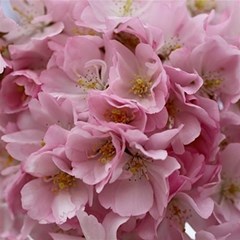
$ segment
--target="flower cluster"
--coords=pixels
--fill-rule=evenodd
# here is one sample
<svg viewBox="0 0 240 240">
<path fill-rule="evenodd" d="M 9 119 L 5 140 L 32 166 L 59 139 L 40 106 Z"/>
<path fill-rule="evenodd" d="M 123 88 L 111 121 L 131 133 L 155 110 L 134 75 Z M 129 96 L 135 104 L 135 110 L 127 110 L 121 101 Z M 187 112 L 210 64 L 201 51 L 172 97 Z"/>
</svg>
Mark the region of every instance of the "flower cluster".
<svg viewBox="0 0 240 240">
<path fill-rule="evenodd" d="M 240 33 L 239 23 L 240 0 L 181 0 L 177 1 L 155 0 L 8 0 L 14 16 L 10 17 L 0 8 L 0 217 L 0 239 L 9 240 L 117 240 L 188 240 L 193 239 L 186 230 L 186 223 L 196 232 L 194 240 L 235 240 L 239 238 L 240 230 Z"/>
</svg>

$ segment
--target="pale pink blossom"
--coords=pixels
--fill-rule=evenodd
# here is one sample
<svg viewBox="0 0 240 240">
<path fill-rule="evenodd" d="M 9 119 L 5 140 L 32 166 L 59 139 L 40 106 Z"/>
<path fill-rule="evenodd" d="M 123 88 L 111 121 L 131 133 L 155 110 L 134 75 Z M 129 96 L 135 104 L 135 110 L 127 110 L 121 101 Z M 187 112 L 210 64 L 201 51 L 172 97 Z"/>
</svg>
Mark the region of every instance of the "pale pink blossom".
<svg viewBox="0 0 240 240">
<path fill-rule="evenodd" d="M 201 228 L 205 223 L 207 227 L 207 219 L 211 216 L 213 209 L 214 205 L 213 201 L 209 198 L 202 198 L 198 196 L 191 197 L 187 194 L 183 193 L 178 193 L 169 203 L 166 212 L 165 217 L 158 227 L 158 237 L 163 237 L 167 239 L 189 239 L 189 238 L 185 231 L 185 226 L 187 221 L 194 229 Z M 210 218 L 208 222 L 211 222 Z"/>
<path fill-rule="evenodd" d="M 113 182 L 118 178 L 121 173 L 122 164 L 121 161 L 123 154 L 125 144 L 120 136 L 115 133 L 110 128 L 106 127 L 99 127 L 89 124 L 79 124 L 71 130 L 67 139 L 65 150 L 66 151 L 66 155 L 72 162 L 72 172 L 75 177 L 81 179 L 86 183 L 90 185 L 94 185 L 97 184 L 96 187 L 97 192 L 100 192 L 103 187 L 109 182 Z"/>
<path fill-rule="evenodd" d="M 164 1 L 144 0 L 14 0 L 0 1 L 0 197 L 0 239 L 11 240 L 191 240 L 237 240 L 239 236 L 240 184 L 239 158 L 240 140 L 240 54 L 239 21 L 240 1 L 194 0 Z M 187 226 L 194 230 L 195 238 L 186 230 Z"/>
<path fill-rule="evenodd" d="M 214 186 L 212 190 L 212 194 L 216 205 L 215 209 L 215 213 L 221 221 L 238 221 L 240 212 L 239 204 L 240 196 L 239 179 L 240 177 L 238 155 L 239 157 L 239 143 L 230 143 L 220 154 L 220 159 L 222 166 L 222 168 L 219 185 Z"/>
<path fill-rule="evenodd" d="M 145 149 L 140 145 L 148 140 L 135 131 L 125 133 L 127 137 L 132 134 L 130 139 L 128 139 L 129 145 L 125 151 L 128 155 L 124 160 L 123 172 L 116 181 L 105 186 L 103 190 L 99 195 L 99 202 L 106 208 L 111 208 L 116 213 L 122 216 L 139 216 L 148 212 L 155 205 L 157 210 L 156 214 L 159 218 L 167 204 L 167 200 L 169 192 L 169 188 L 167 179 L 175 170 L 179 168 L 179 165 L 175 159 L 166 155 L 166 151 L 162 150 L 157 150 Z"/>
<path fill-rule="evenodd" d="M 94 91 L 89 94 L 88 97 L 89 117 L 90 117 L 89 121 L 97 124 L 98 122 L 102 124 L 110 127 L 110 128 L 123 130 L 129 128 L 136 128 L 144 131 L 146 124 L 147 120 L 147 116 L 142 108 L 136 104 L 130 101 L 117 97 L 118 96 L 109 95 L 104 92 L 100 92 Z M 98 105 L 98 108 L 95 106 Z"/>
<path fill-rule="evenodd" d="M 142 21 L 138 18 L 132 18 L 127 21 L 118 25 L 113 31 L 111 34 L 107 33 L 107 36 L 110 35 L 109 37 L 118 41 L 124 45 L 132 51 L 134 51 L 136 47 L 139 43 L 143 43 L 148 44 L 155 50 L 157 51 L 162 43 L 163 39 L 161 30 L 153 27 L 149 25 L 145 26 Z"/>
<path fill-rule="evenodd" d="M 82 37 L 73 37 L 68 39 L 64 47 L 61 51 L 56 52 L 56 58 L 60 58 L 63 60 L 59 62 L 59 66 L 53 66 L 46 70 L 41 73 L 40 78 L 40 82 L 43 83 L 42 87 L 43 91 L 48 93 L 55 97 L 62 98 L 67 98 L 77 103 L 81 101 L 84 109 L 85 103 L 85 98 L 88 92 L 94 89 L 104 90 L 106 82 L 106 65 L 102 58 L 102 54 L 100 50 L 101 42 L 92 40 Z M 56 82 L 55 79 L 59 79 Z"/>
<path fill-rule="evenodd" d="M 28 41 L 32 38 L 39 39 L 37 40 L 42 40 L 48 37 L 50 37 L 60 33 L 63 29 L 63 25 L 61 22 L 53 23 L 50 15 L 47 15 L 45 6 L 43 1 L 39 0 L 30 0 L 26 1 L 12 0 L 10 1 L 12 9 L 16 15 L 17 21 L 16 27 L 14 28 L 5 36 L 8 41 L 13 42 L 20 43 L 24 43 Z"/>
<path fill-rule="evenodd" d="M 90 189 L 84 184 L 73 176 L 72 173 L 69 160 L 65 157 L 64 150 L 61 150 L 61 146 L 66 143 L 67 135 L 67 131 L 57 126 L 52 126 L 47 131 L 45 140 L 46 142 L 45 146 L 37 152 L 33 153 L 24 163 L 23 167 L 24 171 L 35 177 L 35 178 L 24 185 L 21 191 L 21 196 L 22 206 L 30 217 L 42 223 L 52 223 L 63 224 L 68 218 L 70 219 L 74 217 L 78 209 L 84 209 L 85 205 L 89 200 Z M 40 200 L 45 204 L 43 205 L 35 206 L 36 201 Z"/>
<path fill-rule="evenodd" d="M 213 11 L 207 16 L 205 24 L 206 34 L 209 36 L 214 36 L 218 35 L 225 39 L 228 43 L 232 44 L 238 47 L 240 46 L 239 41 L 239 34 L 240 34 L 238 26 L 238 18 L 240 9 L 239 5 L 240 7 L 239 1 L 223 1 L 209 0 L 205 2 L 214 2 L 215 6 L 214 5 L 215 11 Z"/>
<path fill-rule="evenodd" d="M 41 148 L 45 145 L 44 141 L 44 137 L 45 133 L 49 126 L 56 124 L 61 126 L 66 129 L 72 128 L 74 120 L 72 105 L 69 101 L 56 100 L 49 95 L 44 93 L 39 93 L 38 99 L 33 99 L 29 104 L 29 111 L 24 112 L 18 116 L 17 123 L 18 129 L 10 133 L 6 134 L 2 136 L 2 140 L 7 143 L 6 147 L 11 156 L 18 160 L 22 161 L 26 160 L 29 155 L 34 152 Z"/>
<path fill-rule="evenodd" d="M 157 54 L 165 64 L 170 64 L 171 66 L 171 61 L 169 62 L 172 53 L 177 52 L 181 49 L 187 49 L 192 50 L 195 46 L 199 45 L 203 41 L 205 34 L 204 27 L 203 29 L 204 22 L 204 18 L 192 18 L 190 17 L 186 7 L 184 1 L 172 2 L 174 1 L 155 1 L 155 4 L 152 5 L 151 12 L 145 20 L 149 25 L 154 27 L 160 30 L 162 34 L 162 40 L 160 44 L 157 49 Z M 158 20 L 161 15 L 161 21 Z M 197 32 L 199 34 L 194 34 Z"/>
<path fill-rule="evenodd" d="M 137 17 L 142 18 L 143 14 L 149 16 L 149 14 L 146 14 L 150 8 L 155 2 L 151 0 L 151 1 L 136 0 L 132 1 L 123 1 L 115 0 L 111 1 L 109 0 L 105 1 L 101 0 L 96 1 L 92 0 L 89 0 L 87 5 L 84 1 L 84 6 L 82 3 L 76 4 L 74 10 L 73 15 L 76 20 L 76 25 L 86 25 L 91 27 L 97 30 L 105 31 L 109 25 L 114 27 L 118 25 L 119 23 L 124 22 L 133 17 Z"/>
<path fill-rule="evenodd" d="M 216 100 L 220 100 L 223 104 L 225 106 L 232 102 L 238 101 L 239 97 L 239 88 L 240 82 L 237 76 L 240 66 L 240 56 L 239 49 L 233 46 L 228 44 L 225 40 L 221 38 L 216 36 L 216 37 L 209 38 L 203 43 L 194 49 L 190 57 L 191 61 L 193 67 L 203 79 L 203 84 L 201 88 L 201 92 L 204 96 L 208 96 Z M 209 51 L 214 51 L 215 55 L 209 55 Z"/>
<path fill-rule="evenodd" d="M 30 71 L 19 71 L 13 72 L 4 78 L 2 81 L 0 92 L 0 108 L 2 112 L 7 113 L 12 113 L 22 111 L 27 108 L 29 102 L 32 98 L 36 98 L 38 93 L 40 90 L 40 82 L 38 81 L 38 77 L 36 73 L 32 71 L 28 70 Z"/>
<path fill-rule="evenodd" d="M 116 59 L 113 66 L 110 70 L 109 88 L 107 90 L 111 93 L 118 95 L 118 96 L 135 102 L 141 106 L 148 113 L 154 113 L 160 111 L 163 107 L 165 103 L 165 99 L 167 95 L 168 78 L 157 55 L 149 45 L 140 43 L 137 46 L 134 54 L 127 48 L 120 44 L 112 40 L 112 45 L 116 50 Z"/>
</svg>

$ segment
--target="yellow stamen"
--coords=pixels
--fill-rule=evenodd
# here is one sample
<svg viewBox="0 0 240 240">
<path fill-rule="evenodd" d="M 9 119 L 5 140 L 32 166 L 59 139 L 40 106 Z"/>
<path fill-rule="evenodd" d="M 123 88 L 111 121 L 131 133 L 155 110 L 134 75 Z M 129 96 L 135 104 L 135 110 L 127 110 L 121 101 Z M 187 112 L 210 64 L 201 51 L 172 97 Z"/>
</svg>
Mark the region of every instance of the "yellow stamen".
<svg viewBox="0 0 240 240">
<path fill-rule="evenodd" d="M 201 88 L 202 93 L 207 94 L 210 98 L 215 99 L 218 95 L 218 91 L 221 86 L 223 79 L 220 78 L 218 73 L 207 73 L 202 75 L 202 79 L 204 80 L 203 84 Z"/>
<path fill-rule="evenodd" d="M 240 184 L 236 183 L 238 182 L 228 181 L 224 181 L 224 182 L 221 189 L 221 194 L 224 198 L 232 201 L 233 202 L 237 197 L 237 196 L 240 192 Z"/>
<path fill-rule="evenodd" d="M 168 206 L 167 217 L 170 221 L 174 222 L 180 229 L 183 232 L 185 232 L 185 224 L 188 220 L 188 219 L 192 217 L 191 209 L 184 207 L 178 199 L 172 199 Z"/>
<path fill-rule="evenodd" d="M 148 181 L 149 179 L 147 168 L 146 161 L 148 160 L 143 156 L 142 156 L 139 154 L 134 154 L 131 159 L 127 162 L 126 166 L 126 170 L 127 170 L 131 173 L 132 173 L 133 176 L 136 180 L 136 178 L 140 179 L 144 176 Z"/>
<path fill-rule="evenodd" d="M 203 85 L 204 87 L 210 90 L 215 90 L 220 87 L 220 86 L 222 82 L 222 80 L 220 79 L 205 79 Z"/>
<path fill-rule="evenodd" d="M 97 87 L 97 83 L 93 81 L 88 81 L 82 78 L 81 78 L 77 80 L 77 83 L 78 85 L 87 89 L 96 89 Z"/>
<path fill-rule="evenodd" d="M 134 10 L 132 8 L 133 0 L 126 0 L 125 4 L 123 6 L 123 16 L 128 16 L 132 14 L 132 10 Z"/>
<path fill-rule="evenodd" d="M 127 124 L 133 120 L 133 117 L 129 116 L 129 115 L 126 110 L 122 109 L 114 108 L 111 110 L 107 110 L 105 114 L 104 115 L 106 119 L 106 120 L 111 121 L 117 123 L 122 123 Z"/>
<path fill-rule="evenodd" d="M 209 0 L 195 0 L 195 7 L 199 10 L 203 10 L 205 8 L 206 2 Z"/>
<path fill-rule="evenodd" d="M 187 0 L 187 6 L 190 11 L 192 14 L 194 16 L 201 13 L 207 13 L 211 11 L 212 9 L 216 8 L 216 0 Z"/>
<path fill-rule="evenodd" d="M 150 87 L 152 86 L 152 82 L 147 80 L 147 79 L 141 77 L 137 77 L 133 82 L 133 84 L 131 88 L 131 92 L 135 95 L 136 95 L 141 98 L 148 96 L 150 93 Z"/>
<path fill-rule="evenodd" d="M 59 173 L 53 176 L 52 180 L 54 187 L 53 185 L 52 191 L 54 192 L 58 192 L 64 190 L 66 190 L 70 188 L 75 185 L 76 180 L 75 177 L 68 174 L 64 172 L 59 172 Z"/>
<path fill-rule="evenodd" d="M 112 160 L 112 159 L 116 153 L 115 147 L 114 147 L 113 143 L 109 140 L 107 140 L 98 150 L 99 155 L 100 153 L 100 157 L 99 159 L 100 163 L 105 164 Z"/>
<path fill-rule="evenodd" d="M 23 20 L 27 20 L 25 21 L 30 24 L 32 22 L 33 18 L 33 16 L 32 15 L 28 15 L 16 6 L 14 4 L 12 7 L 13 11 L 14 11 L 19 14 L 20 18 L 21 16 Z"/>
</svg>

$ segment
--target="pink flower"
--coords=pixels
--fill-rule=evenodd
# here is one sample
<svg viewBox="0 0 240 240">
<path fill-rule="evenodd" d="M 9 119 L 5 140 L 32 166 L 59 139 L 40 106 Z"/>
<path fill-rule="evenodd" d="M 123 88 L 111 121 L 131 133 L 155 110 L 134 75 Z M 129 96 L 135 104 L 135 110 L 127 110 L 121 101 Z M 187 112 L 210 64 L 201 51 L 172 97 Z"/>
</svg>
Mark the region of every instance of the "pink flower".
<svg viewBox="0 0 240 240">
<path fill-rule="evenodd" d="M 221 221 L 236 221 L 239 219 L 240 209 L 240 182 L 239 184 L 240 171 L 238 159 L 239 154 L 239 143 L 230 143 L 220 154 L 220 158 L 222 165 L 221 180 L 218 185 L 213 188 L 212 193 L 215 200 L 216 206 L 216 214 Z"/>
<path fill-rule="evenodd" d="M 91 27 L 97 30 L 101 30 L 106 31 L 107 25 L 111 19 L 111 25 L 115 26 L 119 23 L 123 22 L 135 16 L 141 18 L 143 14 L 145 14 L 148 10 L 150 6 L 155 2 L 151 1 L 115 1 L 117 0 L 112 1 L 108 0 L 104 2 L 104 5 L 102 0 L 99 1 L 89 0 L 87 5 L 83 9 L 82 3 L 77 4 L 74 10 L 74 16 L 76 20 L 76 24 L 79 25 L 83 24 Z"/>
<path fill-rule="evenodd" d="M 187 225 L 194 230 L 196 240 L 235 240 L 239 238 L 240 184 L 239 152 L 240 146 L 240 52 L 239 23 L 240 1 L 196 0 L 167 1 L 143 0 L 81 0 L 77 1 L 61 0 L 12 0 L 4 2 L 0 0 L 0 203 L 0 239 L 13 240 L 159 240 L 190 240 L 195 239 L 186 232 Z"/>
<path fill-rule="evenodd" d="M 26 71 L 19 71 L 13 72 L 4 78 L 1 85 L 0 96 L 0 108 L 3 112 L 8 113 L 12 113 L 22 111 L 27 108 L 29 102 L 32 98 L 36 98 L 38 93 L 40 90 L 40 82 L 38 81 L 38 77 L 36 73 L 32 71 L 28 70 Z"/>
<path fill-rule="evenodd" d="M 2 140 L 7 143 L 6 147 L 9 153 L 13 157 L 18 160 L 23 161 L 27 159 L 30 154 L 36 151 L 41 148 L 45 145 L 44 138 L 45 133 L 49 126 L 56 124 L 61 126 L 66 129 L 68 129 L 72 127 L 74 119 L 73 118 L 73 111 L 71 103 L 68 101 L 57 100 L 53 98 L 49 95 L 45 93 L 39 93 L 38 99 L 33 99 L 29 104 L 29 111 L 24 112 L 19 116 L 17 121 L 18 129 L 13 132 L 6 134 L 2 136 Z"/>
<path fill-rule="evenodd" d="M 105 77 L 106 69 L 106 65 L 102 58 L 100 48 L 101 44 L 101 40 L 97 38 L 97 41 L 92 40 L 82 37 L 72 37 L 67 40 L 66 44 L 62 50 L 58 50 L 55 57 L 56 61 L 55 65 L 46 70 L 42 72 L 40 76 L 40 80 L 43 84 L 42 87 L 43 91 L 48 93 L 55 97 L 67 98 L 75 102 L 83 101 L 83 107 L 84 105 L 84 100 L 88 92 L 94 89 L 99 89 L 101 90 L 105 88 L 106 81 Z M 62 60 L 58 62 L 58 58 Z M 77 52 L 76 49 L 80 49 Z M 59 79 L 56 82 L 55 79 Z M 50 64 L 53 65 L 53 62 Z"/>
<path fill-rule="evenodd" d="M 176 84 L 176 90 L 169 91 L 169 97 L 166 104 L 166 108 L 168 112 L 168 120 L 166 125 L 166 129 L 173 129 L 178 128 L 182 126 L 182 128 L 175 140 L 172 143 L 173 148 L 176 153 L 184 153 L 184 146 L 192 143 L 200 137 L 201 132 L 205 129 L 211 128 L 213 132 L 217 130 L 218 118 L 219 120 L 217 105 L 216 103 L 210 100 L 203 98 L 198 98 L 190 95 L 184 94 L 182 89 Z M 211 109 L 211 116 L 210 113 L 209 109 Z M 181 89 L 179 92 L 179 88 Z"/>
<path fill-rule="evenodd" d="M 240 34 L 237 22 L 238 22 L 238 18 L 240 9 L 239 6 L 239 2 L 237 1 L 216 1 L 211 0 L 206 2 L 214 2 L 215 6 L 215 10 L 210 13 L 206 19 L 205 27 L 207 35 L 210 36 L 214 36 L 218 35 L 220 36 L 229 43 L 239 47 L 239 34 Z"/>
<path fill-rule="evenodd" d="M 161 30 L 162 36 L 162 40 L 160 45 L 157 49 L 157 53 L 163 62 L 171 65 L 171 62 L 167 61 L 171 58 L 171 54 L 177 52 L 181 49 L 192 49 L 203 41 L 205 34 L 203 26 L 205 20 L 201 18 L 192 18 L 190 17 L 185 4 L 185 1 L 171 2 L 173 1 L 153 1 L 151 12 L 145 20 L 150 26 L 156 27 L 160 33 Z M 161 21 L 158 20 L 159 16 L 161 16 Z M 194 33 L 198 32 L 198 34 Z"/>
<path fill-rule="evenodd" d="M 139 18 L 132 18 L 127 21 L 118 25 L 113 31 L 113 32 L 110 36 L 110 38 L 112 38 L 118 41 L 128 48 L 132 51 L 134 51 L 136 47 L 139 43 L 143 43 L 148 44 L 155 50 L 157 51 L 159 48 L 162 42 L 162 34 L 161 30 L 153 28 L 150 25 L 146 26 L 143 23 Z"/>
<path fill-rule="evenodd" d="M 206 40 L 205 42 L 194 49 L 191 55 L 191 61 L 193 67 L 203 79 L 203 85 L 201 89 L 201 93 L 205 96 L 221 101 L 225 107 L 231 102 L 236 102 L 239 98 L 239 90 L 240 82 L 238 78 L 238 73 L 240 65 L 240 55 L 239 50 L 235 47 L 229 44 L 220 37 L 214 37 Z M 213 51 L 216 53 L 213 55 L 209 55 L 209 51 Z"/>
<path fill-rule="evenodd" d="M 109 95 L 104 92 L 93 91 L 89 94 L 88 99 L 89 113 L 90 117 L 89 121 L 97 124 L 98 122 L 104 125 L 114 129 L 118 128 L 123 130 L 127 128 L 136 128 L 144 131 L 146 125 L 147 117 L 144 111 L 139 106 L 132 102 L 118 97 L 113 95 Z M 98 108 L 94 107 L 98 104 Z"/>
<path fill-rule="evenodd" d="M 123 155 L 124 147 L 124 143 L 120 137 L 110 129 L 106 127 L 99 127 L 89 124 L 80 124 L 71 130 L 71 131 L 67 139 L 66 146 L 66 156 L 72 161 L 72 165 L 73 169 L 72 172 L 75 177 L 82 179 L 86 183 L 90 185 L 96 185 L 97 192 L 100 192 L 103 187 L 109 182 L 113 182 L 118 178 L 121 173 L 121 167 L 122 165 L 121 160 Z"/>
<path fill-rule="evenodd" d="M 155 213 L 158 217 L 161 216 L 163 211 L 167 204 L 169 191 L 168 183 L 167 179 L 175 170 L 179 168 L 179 165 L 175 159 L 171 157 L 167 157 L 165 150 L 157 150 L 145 149 L 139 144 L 147 141 L 145 140 L 137 130 L 132 132 L 127 132 L 126 136 L 132 136 L 131 140 L 128 138 L 129 145 L 125 151 L 128 155 L 124 160 L 123 172 L 116 181 L 105 186 L 103 190 L 99 195 L 99 201 L 105 208 L 110 209 L 121 216 L 139 216 L 148 212 L 154 205 L 157 209 Z"/>
<path fill-rule="evenodd" d="M 168 79 L 159 59 L 150 46 L 142 43 L 138 44 L 135 51 L 135 55 L 128 49 L 122 45 L 116 42 L 111 42 L 112 46 L 116 48 L 116 60 L 110 72 L 109 87 L 108 91 L 121 97 L 135 102 L 145 109 L 145 111 L 149 113 L 154 113 L 160 111 L 163 107 L 165 103 L 165 99 L 167 94 L 167 87 Z"/>
<path fill-rule="evenodd" d="M 48 130 L 46 134 L 48 134 L 44 148 L 33 154 L 25 161 L 23 167 L 25 171 L 35 177 L 35 178 L 24 185 L 21 191 L 22 208 L 26 210 L 28 215 L 32 218 L 39 221 L 41 223 L 52 223 L 63 224 L 68 218 L 70 219 L 74 217 L 77 210 L 85 207 L 85 205 L 89 200 L 89 188 L 79 180 L 75 178 L 72 174 L 69 160 L 67 160 L 64 154 L 64 150 L 61 150 L 61 145 L 65 143 L 67 131 L 56 126 L 52 126 Z M 45 204 L 36 207 L 36 201 L 40 201 Z M 55 141 L 59 138 L 59 142 Z"/>
<path fill-rule="evenodd" d="M 27 41 L 31 38 L 35 38 L 36 39 L 41 40 L 47 37 L 53 36 L 60 33 L 63 29 L 63 23 L 51 23 L 51 16 L 46 14 L 46 10 L 43 1 L 36 0 L 34 1 L 30 0 L 26 2 L 22 1 L 15 0 L 11 0 L 11 6 L 18 18 L 18 25 L 6 35 L 6 39 L 12 42 L 23 43 Z"/>
<path fill-rule="evenodd" d="M 169 203 L 166 212 L 165 218 L 160 224 L 158 228 L 158 237 L 162 237 L 168 239 L 189 239 L 185 231 L 185 225 L 187 221 L 193 228 L 197 230 L 203 226 L 207 226 L 207 221 L 211 222 L 210 216 L 212 213 L 214 205 L 213 201 L 209 198 L 202 198 L 198 196 L 191 197 L 187 194 L 183 193 L 178 193 Z"/>
</svg>

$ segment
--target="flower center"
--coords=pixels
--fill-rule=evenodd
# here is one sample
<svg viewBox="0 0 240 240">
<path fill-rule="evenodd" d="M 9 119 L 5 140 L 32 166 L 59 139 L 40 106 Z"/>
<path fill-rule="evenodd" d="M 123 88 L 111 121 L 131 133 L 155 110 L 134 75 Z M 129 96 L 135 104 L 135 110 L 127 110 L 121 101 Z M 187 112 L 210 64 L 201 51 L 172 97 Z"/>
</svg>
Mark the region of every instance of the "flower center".
<svg viewBox="0 0 240 240">
<path fill-rule="evenodd" d="M 222 80 L 220 79 L 205 79 L 203 85 L 204 87 L 211 90 L 215 90 L 218 89 L 222 82 Z"/>
<path fill-rule="evenodd" d="M 53 186 L 52 191 L 54 192 L 58 192 L 64 190 L 66 190 L 70 188 L 75 185 L 76 180 L 75 177 L 68 174 L 64 172 L 59 172 L 59 173 L 53 176 L 52 179 Z"/>
<path fill-rule="evenodd" d="M 130 123 L 133 119 L 133 116 L 129 116 L 128 112 L 127 111 L 123 109 L 114 108 L 111 110 L 107 110 L 105 114 L 104 115 L 107 120 L 110 121 L 117 123 L 122 123 L 126 124 Z"/>
<path fill-rule="evenodd" d="M 122 16 L 128 16 L 132 15 L 133 7 L 132 9 L 133 1 L 134 0 L 126 0 L 122 8 L 122 13 L 123 11 Z"/>
<path fill-rule="evenodd" d="M 234 202 L 234 201 L 238 196 L 240 192 L 240 183 L 239 185 L 238 181 L 228 180 L 224 180 L 224 181 L 221 188 L 221 194 L 224 198 L 229 200 L 233 202 Z"/>
<path fill-rule="evenodd" d="M 150 95 L 150 87 L 152 86 L 152 82 L 147 80 L 147 79 L 141 77 L 137 77 L 133 82 L 131 89 L 131 92 L 135 95 L 141 98 L 143 98 L 149 95 Z"/>
<path fill-rule="evenodd" d="M 215 3 L 215 0 L 211 1 L 213 0 L 208 1 L 210 0 L 195 0 L 195 7 L 200 11 L 209 10 L 207 11 L 211 10 L 210 7 L 212 8 L 213 7 L 213 3 Z"/>
<path fill-rule="evenodd" d="M 196 15 L 201 13 L 205 13 L 209 12 L 216 7 L 216 0 L 187 0 L 187 6 L 190 11 L 193 15 Z"/>
<path fill-rule="evenodd" d="M 200 10 L 203 10 L 206 4 L 206 0 L 195 0 L 195 7 Z"/>
<path fill-rule="evenodd" d="M 131 159 L 126 163 L 125 168 L 128 171 L 133 175 L 134 180 L 141 179 L 143 177 L 145 177 L 148 181 L 149 179 L 148 172 L 146 163 L 147 159 L 143 156 L 142 155 L 137 153 L 138 154 L 133 155 Z"/>
<path fill-rule="evenodd" d="M 221 86 L 223 80 L 219 75 L 219 74 L 212 73 L 202 74 L 203 81 L 204 80 L 202 88 L 201 88 L 205 94 L 207 94 L 210 98 L 214 98 L 216 94 L 216 93 Z"/>
<path fill-rule="evenodd" d="M 114 146 L 110 140 L 107 140 L 98 150 L 99 155 L 100 155 L 99 159 L 100 163 L 105 164 L 112 160 L 113 157 L 116 153 L 115 147 Z"/>
<path fill-rule="evenodd" d="M 79 79 L 75 82 L 77 83 L 76 86 L 81 88 L 84 90 L 96 89 L 103 90 L 105 87 L 100 78 L 100 76 L 98 76 L 98 69 L 90 68 L 89 68 L 84 75 L 82 75 L 78 73 L 76 73 L 76 75 L 78 78 Z"/>
<path fill-rule="evenodd" d="M 168 208 L 167 217 L 173 224 L 174 224 L 183 232 L 185 232 L 185 224 L 190 217 L 192 217 L 191 210 L 191 209 L 183 207 L 181 203 L 180 203 L 178 199 L 173 199 L 169 204 L 167 210 Z"/>
<path fill-rule="evenodd" d="M 87 79 L 83 78 L 81 78 L 77 80 L 77 84 L 81 87 L 85 88 L 89 90 L 90 89 L 96 89 L 97 87 L 97 82 L 95 82 L 91 80 L 92 81 L 87 81 Z"/>
<path fill-rule="evenodd" d="M 175 37 L 173 37 L 165 41 L 164 45 L 162 46 L 158 55 L 162 61 L 164 61 L 168 59 L 169 59 L 170 54 L 174 51 L 182 47 L 182 44 L 181 44 L 179 39 Z"/>
</svg>

